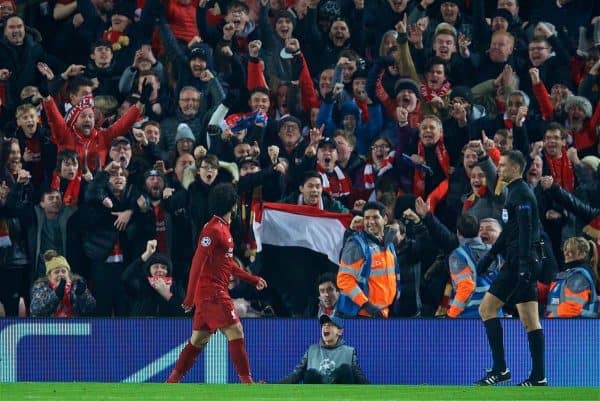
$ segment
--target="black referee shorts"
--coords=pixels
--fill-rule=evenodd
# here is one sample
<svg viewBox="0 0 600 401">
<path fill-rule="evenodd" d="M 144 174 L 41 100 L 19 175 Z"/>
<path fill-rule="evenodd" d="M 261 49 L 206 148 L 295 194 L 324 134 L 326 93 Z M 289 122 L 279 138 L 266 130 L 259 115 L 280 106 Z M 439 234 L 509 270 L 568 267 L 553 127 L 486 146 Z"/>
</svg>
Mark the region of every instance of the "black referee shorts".
<svg viewBox="0 0 600 401">
<path fill-rule="evenodd" d="M 506 263 L 501 269 L 499 274 L 492 283 L 488 291 L 505 303 L 514 305 L 527 302 L 538 301 L 537 281 L 534 279 L 527 283 L 519 280 L 519 276 L 517 268 L 509 265 Z"/>
</svg>

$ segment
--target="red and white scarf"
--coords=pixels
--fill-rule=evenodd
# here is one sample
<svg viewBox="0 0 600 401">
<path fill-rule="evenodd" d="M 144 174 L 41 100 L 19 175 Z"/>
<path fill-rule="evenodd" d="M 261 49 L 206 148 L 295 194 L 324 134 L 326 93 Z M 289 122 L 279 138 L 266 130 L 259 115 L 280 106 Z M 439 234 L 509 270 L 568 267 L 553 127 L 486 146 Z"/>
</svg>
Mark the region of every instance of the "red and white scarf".
<svg viewBox="0 0 600 401">
<path fill-rule="evenodd" d="M 77 206 L 81 187 L 82 173 L 78 171 L 75 178 L 68 183 L 63 196 L 63 204 L 66 206 Z M 52 179 L 50 186 L 53 190 L 61 191 L 61 178 L 58 172 L 54 171 Z"/>
<path fill-rule="evenodd" d="M 108 263 L 118 263 L 123 262 L 124 258 L 122 249 L 121 248 L 119 240 L 117 238 L 117 240 L 113 246 L 110 254 L 107 258 L 105 262 Z"/>
<path fill-rule="evenodd" d="M 343 196 L 349 196 L 351 189 L 351 182 L 349 178 L 345 176 L 342 169 L 336 165 L 334 168 L 334 172 L 337 177 L 331 177 L 331 182 L 328 175 L 323 168 L 318 162 L 317 164 L 317 170 L 321 176 L 323 183 L 323 191 L 329 194 L 334 198 L 339 198 Z"/>
<path fill-rule="evenodd" d="M 63 298 L 61 299 L 59 304 L 53 317 L 64 317 L 69 318 L 72 316 L 73 310 L 70 298 L 70 292 L 72 287 L 72 283 L 68 282 L 65 287 L 64 292 Z M 49 284 L 52 290 L 54 290 L 58 287 L 59 283 Z"/>
<path fill-rule="evenodd" d="M 0 248 L 3 248 L 10 247 L 12 244 L 10 237 L 9 228 L 6 220 L 4 219 L 0 219 Z"/>
<path fill-rule="evenodd" d="M 449 92 L 451 88 L 451 85 L 449 81 L 445 81 L 439 89 L 434 89 L 429 86 L 425 83 L 421 84 L 420 89 L 421 95 L 424 100 L 429 104 L 433 98 L 438 97 L 442 98 L 446 96 Z"/>
<path fill-rule="evenodd" d="M 374 189 L 375 185 L 375 178 L 380 176 L 392 168 L 395 160 L 395 151 L 391 151 L 385 158 L 381 164 L 378 169 L 375 163 L 369 163 L 365 164 L 363 171 L 363 180 L 365 189 Z"/>
<path fill-rule="evenodd" d="M 573 169 L 567 155 L 565 146 L 563 147 L 561 157 L 557 158 L 552 158 L 545 152 L 545 157 L 552 176 L 556 184 L 560 186 L 568 192 L 573 192 L 574 188 L 574 176 Z"/>
<path fill-rule="evenodd" d="M 171 287 L 173 279 L 169 276 L 151 276 L 147 277 L 149 283 L 153 288 L 158 280 L 163 280 L 168 287 Z"/>
<path fill-rule="evenodd" d="M 448 177 L 450 164 L 450 159 L 444 144 L 443 135 L 435 145 L 435 152 L 437 160 L 445 176 Z M 418 197 L 423 197 L 425 194 L 425 173 L 416 167 L 414 170 L 413 183 L 413 194 Z M 425 159 L 425 148 L 421 140 L 418 143 L 418 155 Z"/>
</svg>

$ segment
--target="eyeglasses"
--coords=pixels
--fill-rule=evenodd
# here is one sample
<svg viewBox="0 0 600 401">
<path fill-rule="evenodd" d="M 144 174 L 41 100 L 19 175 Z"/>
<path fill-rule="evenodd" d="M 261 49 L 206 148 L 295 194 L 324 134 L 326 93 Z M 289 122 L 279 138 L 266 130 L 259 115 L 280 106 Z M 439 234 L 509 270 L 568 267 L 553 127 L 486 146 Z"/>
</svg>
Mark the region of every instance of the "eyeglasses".
<svg viewBox="0 0 600 401">
<path fill-rule="evenodd" d="M 386 150 L 390 149 L 390 146 L 388 145 L 373 145 L 371 148 L 375 150 Z"/>
<path fill-rule="evenodd" d="M 199 98 L 180 98 L 179 101 L 186 102 L 192 102 L 196 103 L 201 101 L 200 100 Z"/>
<path fill-rule="evenodd" d="M 536 51 L 542 51 L 550 48 L 548 47 L 532 47 L 528 49 L 529 52 Z"/>
<path fill-rule="evenodd" d="M 202 169 L 208 171 L 217 171 L 218 169 L 217 167 L 202 165 L 201 164 L 200 169 Z"/>
</svg>

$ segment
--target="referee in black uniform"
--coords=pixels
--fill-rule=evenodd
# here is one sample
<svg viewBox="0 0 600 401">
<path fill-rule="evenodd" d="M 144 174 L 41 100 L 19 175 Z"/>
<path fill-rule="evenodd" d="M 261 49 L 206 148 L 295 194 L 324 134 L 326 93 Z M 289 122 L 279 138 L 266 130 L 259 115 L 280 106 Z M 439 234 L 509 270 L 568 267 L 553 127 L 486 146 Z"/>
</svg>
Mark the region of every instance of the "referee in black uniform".
<svg viewBox="0 0 600 401">
<path fill-rule="evenodd" d="M 480 304 L 479 312 L 484 324 L 493 358 L 493 366 L 484 377 L 474 384 L 481 385 L 492 385 L 511 380 L 511 374 L 506 365 L 503 341 L 503 330 L 497 313 L 505 303 L 515 304 L 521 321 L 527 333 L 532 363 L 531 375 L 519 384 L 523 386 L 544 386 L 548 384 L 545 375 L 544 350 L 544 335 L 538 313 L 537 280 L 541 267 L 540 223 L 536 198 L 532 190 L 522 178 L 526 165 L 525 159 L 521 152 L 513 150 L 503 153 L 498 166 L 499 178 L 507 184 L 507 194 L 502 216 L 505 226 L 497 241 L 477 268 L 485 270 L 490 261 L 499 254 L 504 257 L 505 263 Z"/>
</svg>

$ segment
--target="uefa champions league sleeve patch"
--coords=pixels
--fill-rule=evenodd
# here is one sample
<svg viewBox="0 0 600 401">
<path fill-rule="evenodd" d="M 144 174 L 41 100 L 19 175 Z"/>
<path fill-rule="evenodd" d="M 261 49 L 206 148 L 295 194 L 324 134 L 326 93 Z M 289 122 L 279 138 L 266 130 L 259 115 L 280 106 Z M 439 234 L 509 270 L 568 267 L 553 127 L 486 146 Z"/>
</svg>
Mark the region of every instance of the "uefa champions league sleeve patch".
<svg viewBox="0 0 600 401">
<path fill-rule="evenodd" d="M 205 247 L 209 247 L 212 241 L 210 237 L 206 236 L 205 236 L 203 237 L 202 237 L 200 242 L 201 246 Z"/>
</svg>

